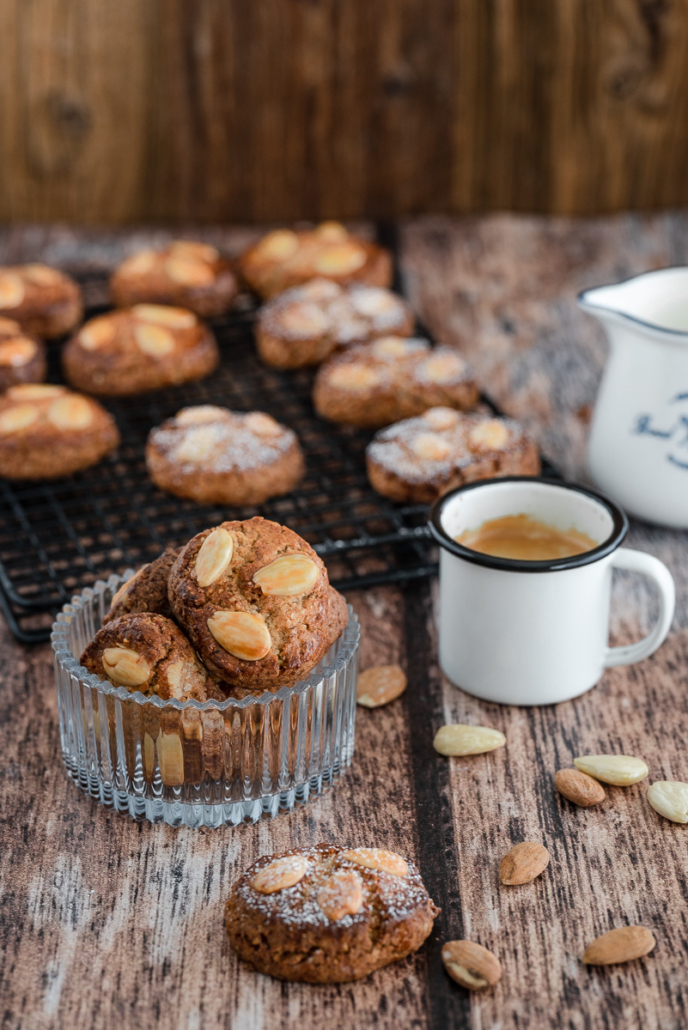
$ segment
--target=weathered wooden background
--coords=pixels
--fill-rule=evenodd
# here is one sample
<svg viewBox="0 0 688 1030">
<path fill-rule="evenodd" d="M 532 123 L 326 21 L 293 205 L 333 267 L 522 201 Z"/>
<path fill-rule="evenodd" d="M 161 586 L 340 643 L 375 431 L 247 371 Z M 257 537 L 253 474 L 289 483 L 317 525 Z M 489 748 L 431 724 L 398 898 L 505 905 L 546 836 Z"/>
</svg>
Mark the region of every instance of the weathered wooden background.
<svg viewBox="0 0 688 1030">
<path fill-rule="evenodd" d="M 177 0 L 0 0 L 0 219 L 117 222 L 148 220 L 250 221 L 319 217 L 389 216 L 413 212 L 509 209 L 569 213 L 686 205 L 688 192 L 688 0 Z"/>
<path fill-rule="evenodd" d="M 600 808 L 579 810 L 553 793 L 552 774 L 578 754 L 611 751 L 641 755 L 649 762 L 651 779 L 688 779 L 688 534 L 633 524 L 628 542 L 665 560 L 677 580 L 678 608 L 671 636 L 656 656 L 631 668 L 609 671 L 597 688 L 573 702 L 539 709 L 500 707 L 475 700 L 444 681 L 437 667 L 433 585 L 377 589 L 349 596 L 363 624 L 362 666 L 399 661 L 409 672 L 409 688 L 402 699 L 379 711 L 359 711 L 355 763 L 330 794 L 274 821 L 232 831 L 171 830 L 113 815 L 78 791 L 61 768 L 54 684 L 49 649 L 19 647 L 0 622 L 0 1025 L 6 1030 L 292 1030 L 637 1030 L 684 1030 L 688 1021 L 688 828 L 663 821 L 645 801 L 647 784 L 611 789 Z M 484 385 L 512 412 L 527 418 L 549 453 L 570 476 L 581 477 L 586 425 L 605 353 L 602 334 L 575 306 L 576 290 L 659 265 L 688 262 L 688 216 L 627 216 L 579 222 L 499 215 L 473 219 L 422 218 L 405 224 L 401 252 L 409 294 L 435 332 L 470 355 Z M 320 840 L 395 848 L 417 862 L 441 913 L 430 939 L 417 954 L 358 983 L 334 987 L 280 984 L 241 965 L 227 945 L 221 910 L 236 874 L 262 854 Z M 20 229 L 0 232 L 0 261 L 43 258 L 70 268 L 113 263 L 133 240 L 126 232 Z M 467 936 L 491 948 L 500 956 L 505 975 L 493 991 L 471 996 L 447 978 L 439 958 L 443 940 Z M 627 966 L 590 970 L 579 961 L 585 944 L 601 932 L 629 922 L 651 926 L 659 943 L 651 956 Z M 490 755 L 448 761 L 432 751 L 433 733 L 447 720 L 492 725 L 506 732 L 508 746 Z M 612 630 L 616 644 L 639 637 L 652 617 L 652 601 L 641 580 L 623 577 L 615 590 Z M 497 872 L 502 855 L 521 839 L 540 840 L 551 850 L 551 866 L 538 881 L 520 888 L 500 888 Z M 207 229 L 205 238 L 235 251 L 251 234 Z M 141 232 L 138 242 L 162 237 Z"/>
</svg>

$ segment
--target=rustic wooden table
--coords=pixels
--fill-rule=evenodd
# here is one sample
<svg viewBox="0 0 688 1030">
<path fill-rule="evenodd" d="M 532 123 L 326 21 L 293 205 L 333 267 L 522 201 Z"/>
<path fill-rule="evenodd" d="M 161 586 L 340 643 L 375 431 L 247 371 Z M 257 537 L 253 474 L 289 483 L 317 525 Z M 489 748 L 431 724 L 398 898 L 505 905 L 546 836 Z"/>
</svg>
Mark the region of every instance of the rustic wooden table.
<svg viewBox="0 0 688 1030">
<path fill-rule="evenodd" d="M 408 670 L 409 690 L 387 709 L 359 712 L 355 760 L 334 791 L 286 817 L 239 830 L 197 831 L 139 824 L 105 810 L 77 790 L 61 769 L 49 647 L 23 648 L 0 626 L 0 720 L 2 951 L 0 1018 L 3 1027 L 32 1030 L 62 1027 L 269 1030 L 280 1028 L 476 1028 L 672 1030 L 688 1022 L 688 828 L 662 821 L 645 801 L 646 784 L 609 791 L 606 803 L 589 811 L 576 808 L 553 793 L 553 773 L 579 753 L 613 751 L 644 756 L 653 778 L 688 780 L 688 555 L 685 534 L 633 524 L 628 542 L 665 560 L 676 577 L 679 606 L 671 635 L 656 656 L 632 668 L 613 671 L 588 695 L 555 707 L 529 710 L 484 704 L 447 684 L 437 668 L 433 584 L 378 589 L 350 596 L 363 624 L 362 665 L 399 662 Z M 605 352 L 602 334 L 574 305 L 577 290 L 665 264 L 688 262 L 688 216 L 669 214 L 576 222 L 502 216 L 453 221 L 432 217 L 403 226 L 403 264 L 409 293 L 432 330 L 467 353 L 487 389 L 506 410 L 530 422 L 546 451 L 569 476 L 581 478 L 586 429 Z M 281 984 L 240 965 L 226 943 L 222 905 L 236 874 L 262 854 L 318 840 L 390 847 L 415 860 L 441 913 L 432 936 L 418 954 L 359 983 L 333 987 Z M 109 264 L 131 240 L 133 234 L 29 228 L 0 235 L 0 261 L 42 258 L 69 266 Z M 459 936 L 479 941 L 499 954 L 505 974 L 496 989 L 472 996 L 446 978 L 440 959 L 441 942 Z M 625 922 L 652 926 L 659 943 L 651 956 L 627 966 L 589 970 L 579 960 L 586 941 Z M 486 723 L 504 730 L 508 746 L 491 755 L 446 761 L 432 750 L 433 733 L 445 721 Z M 513 842 L 539 839 L 551 850 L 551 865 L 542 878 L 525 888 L 499 888 L 498 862 Z M 615 590 L 612 635 L 619 643 L 646 630 L 654 606 L 642 583 L 623 577 Z M 237 249 L 249 234 L 205 229 L 201 235 Z M 141 242 L 157 234 L 138 232 Z"/>
</svg>

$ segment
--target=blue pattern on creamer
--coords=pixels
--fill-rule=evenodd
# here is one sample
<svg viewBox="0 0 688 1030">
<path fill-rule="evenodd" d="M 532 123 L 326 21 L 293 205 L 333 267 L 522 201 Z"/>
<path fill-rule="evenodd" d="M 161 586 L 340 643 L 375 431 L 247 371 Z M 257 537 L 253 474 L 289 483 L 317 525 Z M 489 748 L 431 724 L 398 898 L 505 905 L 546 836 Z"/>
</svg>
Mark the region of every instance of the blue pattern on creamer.
<svg viewBox="0 0 688 1030">
<path fill-rule="evenodd" d="M 671 465 L 688 471 L 688 410 L 685 415 L 673 405 L 683 405 L 688 409 L 688 392 L 681 392 L 673 397 L 668 403 L 662 416 L 647 414 L 638 415 L 632 430 L 633 434 L 648 436 L 668 442 L 669 448 L 665 454 L 665 458 Z"/>
</svg>

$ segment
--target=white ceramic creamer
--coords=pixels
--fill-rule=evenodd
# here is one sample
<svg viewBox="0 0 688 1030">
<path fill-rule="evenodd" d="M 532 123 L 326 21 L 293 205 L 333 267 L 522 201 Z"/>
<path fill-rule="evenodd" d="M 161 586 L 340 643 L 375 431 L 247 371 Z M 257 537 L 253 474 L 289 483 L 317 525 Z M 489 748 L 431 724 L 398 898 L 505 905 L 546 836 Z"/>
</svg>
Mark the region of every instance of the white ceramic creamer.
<svg viewBox="0 0 688 1030">
<path fill-rule="evenodd" d="M 578 298 L 580 306 L 599 320 L 608 333 L 612 350 L 598 394 L 588 445 L 588 467 L 595 482 L 630 513 L 653 522 L 677 528 L 688 528 L 688 267 L 649 272 L 619 284 L 584 291 Z"/>
</svg>

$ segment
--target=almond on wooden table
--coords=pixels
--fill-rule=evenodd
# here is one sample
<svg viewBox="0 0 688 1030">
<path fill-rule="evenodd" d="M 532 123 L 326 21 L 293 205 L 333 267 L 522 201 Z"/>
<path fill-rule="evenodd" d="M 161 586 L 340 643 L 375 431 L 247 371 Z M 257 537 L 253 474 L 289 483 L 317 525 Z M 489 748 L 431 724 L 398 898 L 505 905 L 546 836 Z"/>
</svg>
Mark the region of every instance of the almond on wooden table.
<svg viewBox="0 0 688 1030">
<path fill-rule="evenodd" d="M 647 764 L 641 759 L 632 756 L 622 755 L 588 755 L 575 758 L 574 763 L 577 769 L 605 783 L 618 786 L 626 786 L 634 784 L 647 777 L 649 770 Z"/>
<path fill-rule="evenodd" d="M 583 772 L 575 768 L 560 769 L 555 773 L 554 782 L 556 790 L 570 801 L 581 807 L 590 807 L 598 804 L 605 799 L 606 793 L 600 782 Z"/>
<path fill-rule="evenodd" d="M 442 959 L 447 973 L 459 984 L 471 990 L 481 990 L 498 982 L 502 974 L 501 965 L 494 954 L 479 944 L 466 940 L 449 941 L 442 947 Z"/>
<path fill-rule="evenodd" d="M 642 957 L 648 954 L 654 949 L 656 942 L 655 938 L 651 931 L 645 927 L 636 925 L 614 929 L 598 937 L 585 949 L 582 960 L 585 964 L 596 965 L 607 965 L 621 963 Z"/>
<path fill-rule="evenodd" d="M 506 738 L 503 733 L 493 728 L 460 724 L 449 724 L 441 727 L 434 736 L 433 747 L 441 754 L 447 756 L 465 756 L 485 753 L 506 745 Z"/>
<path fill-rule="evenodd" d="M 657 781 L 649 787 L 647 797 L 650 804 L 660 815 L 674 822 L 684 824 L 688 823 L 688 783 L 677 781 Z"/>
<path fill-rule="evenodd" d="M 550 857 L 546 848 L 537 842 L 525 841 L 514 846 L 503 858 L 500 865 L 500 880 L 502 884 L 511 886 L 529 883 L 542 874 L 549 863 Z"/>
<path fill-rule="evenodd" d="M 405 691 L 407 684 L 407 678 L 402 669 L 396 665 L 388 665 L 369 668 L 359 675 L 357 686 L 357 703 L 368 708 L 376 708 L 387 704 L 399 697 Z"/>
</svg>

